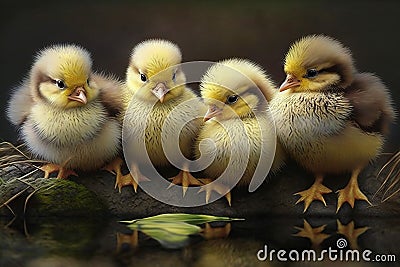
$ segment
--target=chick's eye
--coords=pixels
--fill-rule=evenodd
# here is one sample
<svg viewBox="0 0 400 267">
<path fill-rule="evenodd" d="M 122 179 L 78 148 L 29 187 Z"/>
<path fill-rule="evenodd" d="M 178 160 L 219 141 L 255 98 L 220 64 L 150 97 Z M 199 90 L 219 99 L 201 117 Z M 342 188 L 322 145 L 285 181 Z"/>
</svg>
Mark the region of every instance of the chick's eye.
<svg viewBox="0 0 400 267">
<path fill-rule="evenodd" d="M 172 78 L 173 81 L 175 81 L 176 77 L 176 72 L 174 72 Z"/>
<path fill-rule="evenodd" d="M 237 102 L 238 98 L 238 96 L 236 95 L 230 95 L 229 97 L 228 95 L 227 102 L 229 104 L 233 104 Z"/>
<path fill-rule="evenodd" d="M 146 82 L 147 80 L 147 79 L 146 75 L 141 73 L 140 75 L 141 81 Z"/>
<path fill-rule="evenodd" d="M 307 78 L 312 78 L 317 76 L 318 75 L 318 71 L 315 69 L 308 69 L 306 75 Z"/>
<path fill-rule="evenodd" d="M 89 79 L 87 79 L 87 85 L 89 85 Z"/>
<path fill-rule="evenodd" d="M 65 84 L 62 80 L 56 80 L 54 81 L 56 85 L 56 86 L 60 88 L 61 89 L 65 89 L 66 85 Z"/>
</svg>

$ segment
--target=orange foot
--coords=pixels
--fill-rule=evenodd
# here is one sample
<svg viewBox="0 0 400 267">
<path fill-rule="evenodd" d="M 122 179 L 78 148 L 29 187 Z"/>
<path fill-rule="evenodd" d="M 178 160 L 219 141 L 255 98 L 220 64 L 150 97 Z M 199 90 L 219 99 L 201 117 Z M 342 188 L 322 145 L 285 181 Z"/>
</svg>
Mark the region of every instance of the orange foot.
<svg viewBox="0 0 400 267">
<path fill-rule="evenodd" d="M 196 186 L 200 186 L 204 184 L 203 183 L 199 181 L 199 180 L 192 176 L 190 172 L 184 169 L 185 170 L 181 170 L 178 175 L 172 178 L 170 178 L 171 182 L 171 183 L 168 187 L 168 189 L 172 187 L 174 185 L 182 185 L 183 189 L 183 196 L 185 196 L 187 190 L 190 185 Z"/>
<path fill-rule="evenodd" d="M 118 157 L 115 159 L 104 167 L 103 166 L 103 170 L 105 170 L 115 175 L 116 175 L 116 179 L 115 188 L 118 186 L 120 194 L 121 193 L 122 186 L 133 185 L 136 193 L 137 187 L 137 183 L 132 179 L 128 179 L 132 177 L 127 177 L 122 174 L 122 170 L 121 170 L 123 163 L 123 162 L 122 158 Z"/>
<path fill-rule="evenodd" d="M 136 191 L 137 193 L 138 183 L 129 172 L 127 175 L 123 175 L 122 172 L 121 167 L 122 169 L 123 162 L 122 158 L 118 157 L 115 159 L 110 163 L 104 167 L 102 168 L 107 171 L 117 176 L 116 177 L 115 188 L 119 187 L 118 188 L 120 194 L 121 193 L 122 187 L 132 185 L 134 189 L 135 193 Z M 138 177 L 138 181 L 148 181 L 148 179 L 143 176 L 139 171 L 138 167 L 136 165 L 132 165 L 131 171 L 134 172 L 135 177 Z"/>
<path fill-rule="evenodd" d="M 311 245 L 312 249 L 318 250 L 319 249 L 322 242 L 326 239 L 330 237 L 331 236 L 322 232 L 325 230 L 326 225 L 324 225 L 317 227 L 313 228 L 306 220 L 303 220 L 303 224 L 304 224 L 303 228 L 295 226 L 294 228 L 300 231 L 292 236 L 308 238 L 311 241 Z"/>
<path fill-rule="evenodd" d="M 138 246 L 138 230 L 134 230 L 132 234 L 123 234 L 118 232 L 117 235 L 117 253 L 121 252 L 122 248 L 123 245 L 125 244 L 129 245 L 131 249 L 136 249 Z"/>
<path fill-rule="evenodd" d="M 115 175 L 121 175 L 122 173 L 121 169 L 123 164 L 123 162 L 122 158 L 118 157 L 111 162 L 102 168 L 102 169 L 107 171 Z"/>
<path fill-rule="evenodd" d="M 133 163 L 130 169 L 130 173 L 126 175 L 117 176 L 115 187 L 115 189 L 118 185 L 119 191 L 120 193 L 123 186 L 132 185 L 136 194 L 137 190 L 139 181 L 140 182 L 142 182 L 151 181 L 141 173 L 137 165 Z"/>
<path fill-rule="evenodd" d="M 45 172 L 44 178 L 49 178 L 49 176 L 50 174 L 58 171 L 57 179 L 67 179 L 70 175 L 77 176 L 79 176 L 73 170 L 67 169 L 60 165 L 59 165 L 51 163 L 44 165 L 39 169 Z"/>
<path fill-rule="evenodd" d="M 209 223 L 205 223 L 205 226 L 203 230 L 202 228 L 202 232 L 201 235 L 207 240 L 223 238 L 225 238 L 229 236 L 231 229 L 231 223 L 227 223 L 225 226 L 221 227 L 211 227 Z"/>
<path fill-rule="evenodd" d="M 363 200 L 367 202 L 368 204 L 372 205 L 371 203 L 365 195 L 365 194 L 360 191 L 358 184 L 358 176 L 361 170 L 362 169 L 357 169 L 353 171 L 351 178 L 347 186 L 343 189 L 337 191 L 338 195 L 338 203 L 336 212 L 338 212 L 344 203 L 348 202 L 353 209 L 354 207 L 355 200 Z"/>
<path fill-rule="evenodd" d="M 225 193 L 225 198 L 226 198 L 229 204 L 230 207 L 231 205 L 231 194 L 228 187 L 211 179 L 199 179 L 205 186 L 202 187 L 199 191 L 199 193 L 203 191 L 207 192 L 206 193 L 206 203 L 208 203 L 211 195 L 211 192 L 214 191 L 221 195 L 224 195 Z"/>
<path fill-rule="evenodd" d="M 312 202 L 312 201 L 317 200 L 321 201 L 326 207 L 326 203 L 322 195 L 322 194 L 326 194 L 332 192 L 332 190 L 326 187 L 322 184 L 323 179 L 322 176 L 317 176 L 313 185 L 308 189 L 294 194 L 295 195 L 299 195 L 301 196 L 295 204 L 297 204 L 304 201 L 304 208 L 303 212 L 305 212 L 308 208 Z"/>
<path fill-rule="evenodd" d="M 353 249 L 358 249 L 358 237 L 364 233 L 371 228 L 367 227 L 355 228 L 354 223 L 354 221 L 352 221 L 348 224 L 347 225 L 343 225 L 338 219 L 337 221 L 337 229 L 338 227 L 337 233 L 344 235 L 349 242 L 350 244 L 350 248 Z"/>
</svg>

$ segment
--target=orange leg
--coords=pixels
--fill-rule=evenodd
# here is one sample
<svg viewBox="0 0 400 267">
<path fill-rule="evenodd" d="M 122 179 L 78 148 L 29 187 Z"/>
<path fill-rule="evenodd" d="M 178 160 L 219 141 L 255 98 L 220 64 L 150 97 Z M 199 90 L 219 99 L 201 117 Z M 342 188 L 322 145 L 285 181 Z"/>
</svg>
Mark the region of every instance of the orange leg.
<svg viewBox="0 0 400 267">
<path fill-rule="evenodd" d="M 103 169 L 108 171 L 115 175 L 116 175 L 115 189 L 116 188 L 118 187 L 119 192 L 121 193 L 122 187 L 132 185 L 134 189 L 135 192 L 137 192 L 138 185 L 138 181 L 148 181 L 148 179 L 143 176 L 140 172 L 137 166 L 135 165 L 132 166 L 131 170 L 137 178 L 137 182 L 130 173 L 123 175 L 121 169 L 123 164 L 123 160 L 119 157 L 118 157 L 109 164 L 104 167 Z"/>
<path fill-rule="evenodd" d="M 57 179 L 67 179 L 70 175 L 79 176 L 73 170 L 67 169 L 60 165 L 49 163 L 50 164 L 43 165 L 40 169 L 45 172 L 44 178 L 49 178 L 49 176 L 50 174 L 58 171 Z"/>
<path fill-rule="evenodd" d="M 361 173 L 362 168 L 358 168 L 354 170 L 353 169 L 352 175 L 349 182 L 345 188 L 337 191 L 338 195 L 338 203 L 336 212 L 338 212 L 344 203 L 348 202 L 353 209 L 354 207 L 355 200 L 363 200 L 372 205 L 371 203 L 365 195 L 365 194 L 360 191 L 358 184 L 358 178 L 360 171 Z"/>
</svg>

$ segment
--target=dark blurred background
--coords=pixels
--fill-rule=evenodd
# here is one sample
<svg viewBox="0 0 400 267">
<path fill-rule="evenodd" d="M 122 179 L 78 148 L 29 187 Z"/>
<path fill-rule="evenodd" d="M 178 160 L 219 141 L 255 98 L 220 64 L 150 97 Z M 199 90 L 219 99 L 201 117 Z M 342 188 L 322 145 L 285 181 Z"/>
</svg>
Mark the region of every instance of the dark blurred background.
<svg viewBox="0 0 400 267">
<path fill-rule="evenodd" d="M 135 44 L 147 38 L 165 38 L 177 43 L 183 51 L 184 61 L 205 60 L 214 61 L 229 57 L 241 57 L 248 58 L 262 65 L 278 84 L 284 80 L 282 65 L 285 53 L 292 42 L 302 36 L 315 33 L 322 33 L 337 38 L 352 50 L 358 70 L 377 73 L 392 91 L 396 111 L 400 105 L 399 52 L 399 18 L 400 2 L 396 1 L 222 1 L 187 1 L 183 2 L 145 1 L 141 2 L 127 1 L 70 1 L 31 1 L 30 4 L 3 1 L 1 11 L 0 45 L 1 57 L 1 80 L 2 88 L 0 98 L 1 109 L 0 120 L 1 130 L 0 139 L 8 141 L 16 141 L 16 132 L 6 119 L 4 110 L 12 88 L 20 82 L 29 70 L 34 54 L 45 46 L 57 43 L 77 43 L 88 49 L 92 54 L 94 61 L 94 69 L 107 71 L 123 78 L 131 50 Z M 388 153 L 400 148 L 400 128 L 397 124 L 392 126 L 392 131 L 385 149 Z"/>
</svg>

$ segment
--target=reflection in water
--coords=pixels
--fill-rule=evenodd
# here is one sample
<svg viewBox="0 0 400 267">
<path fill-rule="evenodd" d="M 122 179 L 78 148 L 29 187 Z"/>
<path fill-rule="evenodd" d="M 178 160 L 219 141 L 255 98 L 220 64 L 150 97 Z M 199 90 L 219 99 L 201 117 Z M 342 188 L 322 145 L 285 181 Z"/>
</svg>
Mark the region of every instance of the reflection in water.
<svg viewBox="0 0 400 267">
<path fill-rule="evenodd" d="M 117 247 L 116 251 L 117 253 L 121 253 L 123 250 L 124 246 L 128 245 L 129 247 L 129 249 L 135 250 L 138 246 L 139 242 L 138 241 L 138 230 L 133 230 L 133 233 L 131 234 L 124 234 L 119 232 L 116 234 L 117 238 Z"/>
<path fill-rule="evenodd" d="M 206 223 L 201 235 L 207 240 L 222 238 L 225 238 L 229 236 L 231 229 L 231 223 L 227 223 L 226 225 L 219 227 L 211 227 L 209 223 Z"/>
<path fill-rule="evenodd" d="M 331 232 L 331 234 L 324 233 L 325 227 L 326 229 L 327 224 L 322 225 L 317 227 L 312 227 L 304 218 L 304 224 L 303 228 L 295 226 L 294 228 L 300 231 L 292 236 L 308 238 L 311 242 L 311 248 L 318 251 L 321 250 L 321 244 L 333 234 L 336 232 Z M 355 228 L 355 223 L 352 221 L 345 225 L 341 223 L 339 219 L 337 219 L 337 234 L 343 235 L 349 243 L 349 249 L 359 249 L 358 238 L 367 231 L 371 227 L 363 227 Z"/>
<path fill-rule="evenodd" d="M 190 240 L 190 236 L 182 236 L 185 238 L 184 242 L 179 238 L 181 235 L 177 233 L 178 238 L 174 238 L 170 240 L 170 237 L 167 237 L 168 241 L 159 235 L 153 235 L 153 233 L 149 233 L 144 230 L 140 230 L 134 229 L 131 234 L 125 234 L 120 232 L 116 233 L 117 241 L 117 253 L 121 253 L 124 249 L 136 250 L 139 246 L 139 231 L 146 235 L 147 239 L 152 238 L 160 243 L 162 247 L 167 248 L 181 248 L 186 247 Z M 223 226 L 213 227 L 209 223 L 205 223 L 202 229 L 201 228 L 200 236 L 207 240 L 224 238 L 228 237 L 231 230 L 231 223 L 225 223 Z"/>
<path fill-rule="evenodd" d="M 239 222 L 202 224 L 202 235 L 191 236 L 189 244 L 181 249 L 165 249 L 158 242 L 139 231 L 130 229 L 118 223 L 117 218 L 99 225 L 99 220 L 53 219 L 44 218 L 26 222 L 26 230 L 23 221 L 15 221 L 10 225 L 6 227 L 9 222 L 2 222 L 0 232 L 0 266 L 140 266 L 153 266 L 157 264 L 165 266 L 286 266 L 289 264 L 280 262 L 275 257 L 272 262 L 257 260 L 257 252 L 267 244 L 269 250 L 304 250 L 312 248 L 318 251 L 330 247 L 337 248 L 337 240 L 344 237 L 347 241 L 346 249 L 372 250 L 374 254 L 395 254 L 398 259 L 400 255 L 398 245 L 400 241 L 400 219 L 360 218 L 346 221 L 333 218 L 309 218 L 305 220 L 298 218 L 280 218 L 258 217 Z M 316 267 L 325 265 L 329 262 L 315 263 Z M 307 266 L 311 263 L 305 262 L 301 265 Z M 345 266 L 353 266 L 347 262 Z"/>
<path fill-rule="evenodd" d="M 338 219 L 337 222 L 337 233 L 345 236 L 345 237 L 349 242 L 349 247 L 352 249 L 359 249 L 358 243 L 357 241 L 360 235 L 364 234 L 371 227 L 363 227 L 355 228 L 354 223 L 354 221 L 352 221 L 346 225 L 343 225 Z"/>
<path fill-rule="evenodd" d="M 325 230 L 326 224 L 318 227 L 312 228 L 310 224 L 305 220 L 304 219 L 304 224 L 303 228 L 295 226 L 294 228 L 300 231 L 292 236 L 294 236 L 308 238 L 311 242 L 311 248 L 315 250 L 319 250 L 320 248 L 321 243 L 326 239 L 330 237 L 330 235 L 322 232 Z"/>
</svg>

